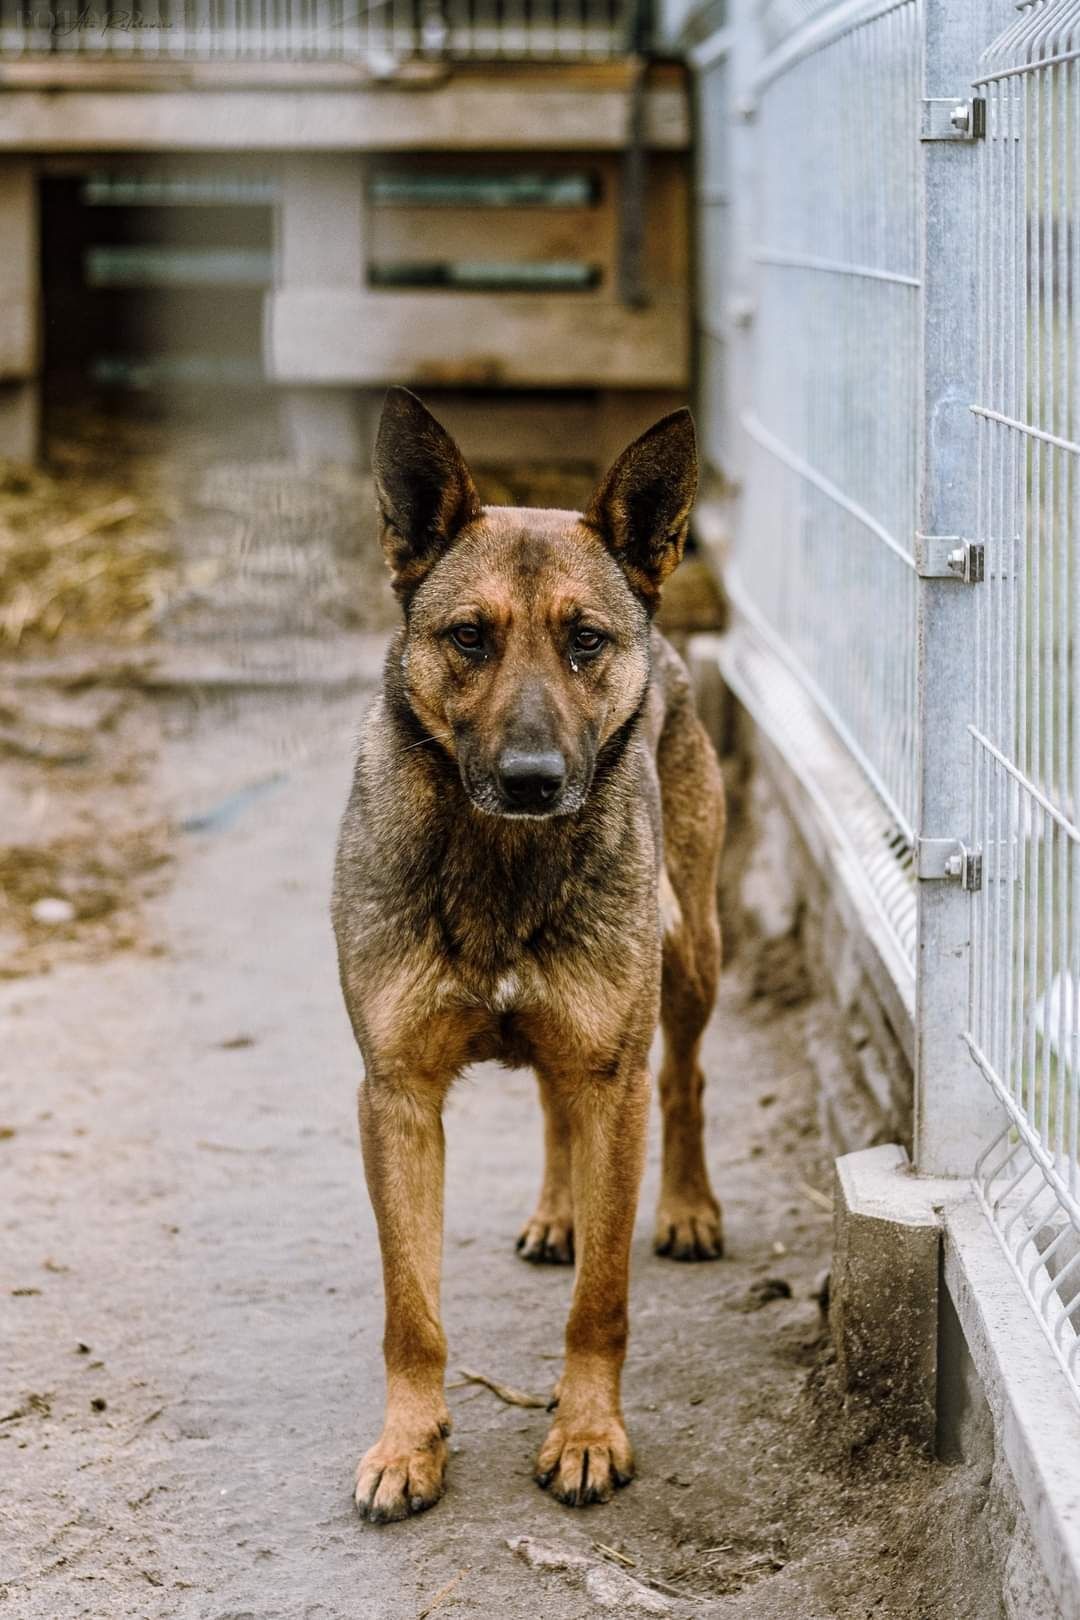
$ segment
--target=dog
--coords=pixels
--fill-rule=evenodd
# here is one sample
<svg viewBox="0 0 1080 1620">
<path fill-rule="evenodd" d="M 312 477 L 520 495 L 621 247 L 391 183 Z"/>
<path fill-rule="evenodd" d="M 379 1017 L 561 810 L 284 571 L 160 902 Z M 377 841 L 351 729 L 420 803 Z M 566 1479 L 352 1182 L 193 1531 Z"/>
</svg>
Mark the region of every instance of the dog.
<svg viewBox="0 0 1080 1620">
<path fill-rule="evenodd" d="M 431 1507 L 443 1493 L 450 1422 L 444 1394 L 446 1343 L 440 1317 L 445 1094 L 467 1064 L 490 1059 L 536 1070 L 543 1107 L 546 1162 L 538 1205 L 517 1242 L 523 1259 L 577 1264 L 552 1427 L 538 1455 L 536 1481 L 569 1506 L 607 1501 L 634 1473 L 619 1391 L 628 1330 L 628 1268 L 649 1109 L 648 1055 L 658 1018 L 665 1038 L 659 1083 L 664 1139 L 655 1251 L 678 1260 L 712 1259 L 722 1253 L 721 1212 L 710 1185 L 703 1150 L 701 1038 L 714 1001 L 721 956 L 715 885 L 725 820 L 721 776 L 682 662 L 651 623 L 663 582 L 681 559 L 698 478 L 694 426 L 687 409 L 666 416 L 622 452 L 585 512 L 484 507 L 456 443 L 411 392 L 395 387 L 386 398 L 372 461 L 384 551 L 404 616 L 387 655 L 382 692 L 366 720 L 339 840 L 332 905 L 343 994 L 365 1067 L 358 1108 L 366 1178 L 378 1225 L 385 1289 L 386 1414 L 382 1434 L 358 1464 L 354 1499 L 362 1518 L 385 1523 Z"/>
</svg>

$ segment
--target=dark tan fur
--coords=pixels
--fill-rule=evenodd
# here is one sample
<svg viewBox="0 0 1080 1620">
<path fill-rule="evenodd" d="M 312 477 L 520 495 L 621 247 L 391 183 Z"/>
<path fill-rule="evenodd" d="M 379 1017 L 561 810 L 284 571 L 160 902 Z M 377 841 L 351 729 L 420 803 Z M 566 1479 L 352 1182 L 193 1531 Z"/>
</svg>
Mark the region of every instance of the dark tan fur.
<svg viewBox="0 0 1080 1620">
<path fill-rule="evenodd" d="M 703 1163 L 700 1046 L 721 964 L 714 886 L 724 818 L 719 767 L 694 712 L 685 668 L 650 622 L 663 580 L 680 558 L 697 474 L 689 413 L 668 417 L 623 453 L 585 514 L 482 507 L 454 443 L 409 393 L 391 391 L 374 460 L 387 555 L 405 615 L 387 658 L 383 692 L 367 720 L 340 840 L 333 905 L 343 991 L 366 1067 L 359 1106 L 365 1169 L 380 1232 L 386 1302 L 387 1413 L 382 1434 L 358 1465 L 355 1500 L 365 1518 L 391 1520 L 434 1504 L 443 1489 L 449 1419 L 443 1391 L 446 1350 L 439 1309 L 443 1186 L 442 1101 L 465 1066 L 486 1058 L 535 1067 L 544 1109 L 546 1165 L 539 1203 L 518 1242 L 525 1259 L 577 1262 L 556 1416 L 537 1463 L 537 1480 L 570 1505 L 606 1500 L 634 1469 L 619 1398 L 627 1334 L 628 1258 L 644 1152 L 649 1097 L 648 1052 L 658 1017 L 665 1033 L 660 1088 L 665 1140 L 655 1248 L 677 1259 L 709 1259 L 721 1253 L 720 1213 Z M 521 813 L 507 760 L 559 759 L 558 792 Z"/>
</svg>

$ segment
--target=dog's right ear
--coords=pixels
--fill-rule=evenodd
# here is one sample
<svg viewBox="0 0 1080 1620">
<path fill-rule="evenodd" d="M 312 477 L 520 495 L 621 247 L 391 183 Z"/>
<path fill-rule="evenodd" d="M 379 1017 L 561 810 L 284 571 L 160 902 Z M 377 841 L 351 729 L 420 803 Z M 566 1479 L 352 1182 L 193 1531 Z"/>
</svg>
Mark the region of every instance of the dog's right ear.
<svg viewBox="0 0 1080 1620">
<path fill-rule="evenodd" d="M 381 416 L 373 457 L 373 474 L 382 525 L 382 542 L 396 592 L 406 599 L 453 541 L 463 526 L 480 515 L 481 504 L 471 476 L 455 442 L 412 392 L 399 386 L 388 391 Z"/>
</svg>

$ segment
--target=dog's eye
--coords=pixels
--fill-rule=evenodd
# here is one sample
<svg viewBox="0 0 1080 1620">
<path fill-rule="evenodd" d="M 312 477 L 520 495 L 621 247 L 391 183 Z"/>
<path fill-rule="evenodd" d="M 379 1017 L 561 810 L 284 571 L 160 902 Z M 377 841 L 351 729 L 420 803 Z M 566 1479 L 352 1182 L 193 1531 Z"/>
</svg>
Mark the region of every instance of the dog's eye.
<svg viewBox="0 0 1080 1620">
<path fill-rule="evenodd" d="M 483 645 L 483 636 L 479 627 L 474 624 L 463 623 L 453 627 L 450 633 L 454 643 L 461 651 L 472 652 L 480 650 Z"/>
<path fill-rule="evenodd" d="M 602 633 L 593 629 L 582 627 L 576 630 L 571 639 L 571 652 L 583 656 L 590 656 L 598 653 L 605 644 L 608 638 Z"/>
</svg>

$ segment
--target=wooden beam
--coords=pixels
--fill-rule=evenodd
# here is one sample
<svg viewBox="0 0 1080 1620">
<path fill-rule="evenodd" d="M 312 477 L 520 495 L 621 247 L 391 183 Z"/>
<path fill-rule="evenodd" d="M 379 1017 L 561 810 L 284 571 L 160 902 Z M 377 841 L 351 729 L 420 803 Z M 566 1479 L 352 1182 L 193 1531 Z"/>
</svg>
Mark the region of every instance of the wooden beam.
<svg viewBox="0 0 1080 1620">
<path fill-rule="evenodd" d="M 632 59 L 624 57 L 590 61 L 516 61 L 512 60 L 436 62 L 406 61 L 395 74 L 373 74 L 362 59 L 286 60 L 223 59 L 201 60 L 70 53 L 0 59 L 0 86 L 11 89 L 165 90 L 215 88 L 272 89 L 404 90 L 411 93 L 466 79 L 478 85 L 513 82 L 515 89 L 526 92 L 553 80 L 576 92 L 627 90 L 633 79 Z M 687 72 L 678 62 L 652 62 L 648 68 L 650 89 L 686 90 Z"/>
<path fill-rule="evenodd" d="M 372 208 L 369 217 L 372 263 L 377 265 L 472 261 L 516 263 L 571 261 L 597 265 L 608 275 L 614 268 L 614 211 L 609 205 L 592 208 L 558 209 L 522 208 L 462 209 L 386 207 Z"/>
<path fill-rule="evenodd" d="M 39 236 L 36 180 L 32 163 L 10 159 L 0 162 L 0 381 L 24 380 L 37 372 L 39 361 Z"/>
<path fill-rule="evenodd" d="M 417 291 L 351 293 L 338 288 L 313 288 L 269 294 L 264 309 L 265 359 L 268 376 L 277 381 L 373 385 L 393 382 L 453 386 L 685 388 L 688 378 L 688 312 L 685 297 L 671 297 L 642 310 L 629 310 L 615 301 L 564 295 L 463 294 Z"/>
<path fill-rule="evenodd" d="M 617 151 L 625 147 L 629 125 L 627 86 L 615 79 L 580 85 L 574 70 L 557 67 L 527 75 L 507 65 L 498 76 L 463 72 L 427 89 L 361 83 L 331 88 L 146 88 L 144 67 L 132 68 L 131 89 L 116 88 L 116 65 L 108 63 L 107 88 L 20 89 L 11 64 L 0 70 L 0 151 L 45 153 L 83 149 L 101 152 L 434 151 Z M 682 151 L 690 141 L 687 97 L 683 84 L 662 82 L 647 93 L 647 137 L 651 147 Z"/>
</svg>

